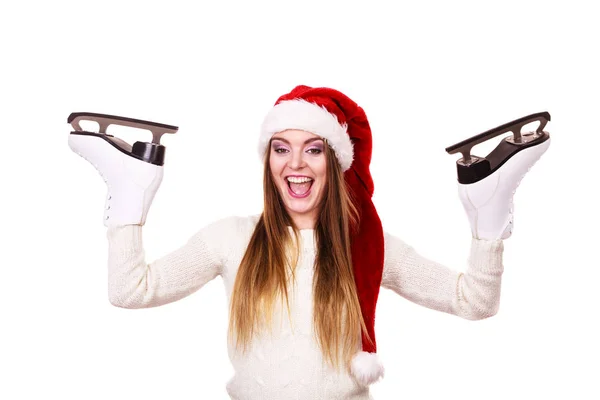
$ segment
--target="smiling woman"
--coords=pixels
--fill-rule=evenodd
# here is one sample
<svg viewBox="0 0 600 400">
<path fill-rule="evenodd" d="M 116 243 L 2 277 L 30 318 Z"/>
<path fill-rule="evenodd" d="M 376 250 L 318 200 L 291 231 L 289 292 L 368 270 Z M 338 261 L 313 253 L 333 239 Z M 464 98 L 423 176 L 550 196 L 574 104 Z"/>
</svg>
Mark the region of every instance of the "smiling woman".
<svg viewBox="0 0 600 400">
<path fill-rule="evenodd" d="M 357 394 L 366 394 L 366 388 L 355 387 L 346 371 L 340 376 L 330 366 L 339 368 L 339 357 L 343 358 L 343 366 L 349 366 L 360 344 L 361 330 L 367 333 L 353 276 L 350 242 L 350 229 L 357 226 L 356 210 L 345 186 L 343 173 L 334 153 L 320 136 L 306 131 L 292 129 L 281 131 L 274 135 L 265 151 L 264 184 L 265 201 L 263 214 L 258 221 L 238 269 L 231 298 L 230 337 L 236 336 L 238 343 L 234 346 L 249 350 L 247 357 L 251 358 L 257 353 L 274 360 L 288 357 L 287 346 L 295 344 L 303 348 L 302 355 L 295 364 L 276 363 L 278 370 L 290 370 L 295 377 L 314 383 L 316 388 L 331 384 L 339 390 L 355 390 Z M 262 331 L 261 319 L 265 318 L 269 323 L 269 331 L 273 332 L 272 315 L 278 315 L 282 310 L 274 307 L 275 301 L 284 299 L 293 324 L 298 324 L 299 332 L 281 341 L 282 348 L 273 348 L 273 341 L 258 342 L 252 338 L 252 330 Z M 322 357 L 331 365 L 325 367 L 305 362 L 309 359 L 318 360 Z M 313 393 L 309 398 L 330 398 L 331 391 Z M 239 383 L 230 383 L 230 393 L 234 393 Z M 276 329 L 275 343 L 282 339 Z M 281 380 L 280 373 L 274 373 L 274 379 Z M 297 279 L 292 283 L 288 282 L 289 275 Z M 284 332 L 289 332 L 287 323 L 283 325 Z M 317 371 L 318 378 L 312 376 L 312 371 Z M 306 335 L 314 330 L 317 335 Z"/>
<path fill-rule="evenodd" d="M 374 184 L 369 170 L 372 144 L 370 127 L 364 110 L 342 93 L 333 89 L 299 86 L 278 99 L 261 126 L 258 149 L 263 165 L 264 211 L 259 215 L 223 218 L 203 228 L 179 249 L 151 263 L 146 263 L 142 237 L 142 224 L 113 221 L 108 227 L 109 253 L 109 299 L 114 306 L 126 308 L 143 308 L 161 306 L 189 296 L 218 276 L 222 277 L 229 304 L 228 352 L 235 374 L 227 385 L 228 395 L 235 400 L 335 399 L 372 400 L 369 386 L 384 376 L 384 369 L 377 355 L 375 332 L 375 313 L 380 287 L 387 288 L 420 305 L 468 319 L 483 319 L 495 314 L 499 306 L 503 245 L 502 240 L 485 240 L 473 237 L 467 270 L 460 273 L 421 256 L 399 238 L 384 232 L 372 199 Z M 157 189 L 156 185 L 144 189 L 150 198 Z M 115 198 L 110 201 L 127 204 L 128 198 Z M 141 160 L 128 171 L 143 167 Z M 113 152 L 105 156 L 127 157 Z"/>
<path fill-rule="evenodd" d="M 273 178 L 287 210 L 299 229 L 312 229 L 318 210 L 318 204 L 321 199 L 326 182 L 327 161 L 324 151 L 324 140 L 315 134 L 298 130 L 287 130 L 273 136 L 271 143 L 271 153 L 269 157 L 269 165 Z"/>
</svg>

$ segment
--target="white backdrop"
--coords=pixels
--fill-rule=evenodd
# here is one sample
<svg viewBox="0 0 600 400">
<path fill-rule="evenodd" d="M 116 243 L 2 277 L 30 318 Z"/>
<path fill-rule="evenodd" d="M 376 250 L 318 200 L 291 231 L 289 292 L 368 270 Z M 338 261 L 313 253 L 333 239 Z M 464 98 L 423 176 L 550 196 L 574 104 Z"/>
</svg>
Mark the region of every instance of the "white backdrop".
<svg viewBox="0 0 600 400">
<path fill-rule="evenodd" d="M 226 350 L 226 299 L 220 277 L 184 300 L 152 310 L 124 310 L 111 306 L 107 297 L 107 245 L 102 217 L 106 188 L 93 167 L 68 149 L 68 114 L 77 111 L 107 113 L 177 125 L 180 132 L 162 139 L 168 150 L 164 178 L 143 231 L 148 262 L 175 249 L 205 224 L 228 215 L 247 215 L 262 211 L 261 167 L 256 150 L 259 123 L 277 98 L 298 84 L 333 87 L 344 92 L 365 107 L 374 135 L 372 171 L 376 186 L 374 200 L 386 230 L 404 239 L 423 254 L 460 271 L 466 266 L 471 233 L 457 194 L 455 162 L 460 156 L 446 154 L 445 147 L 490 128 L 534 112 L 550 111 L 552 146 L 521 183 L 515 198 L 515 232 L 505 243 L 505 265 L 500 312 L 491 319 L 473 322 L 419 307 L 389 291 L 381 292 L 376 327 L 379 352 L 386 367 L 386 379 L 372 386 L 374 399 L 457 399 L 556 398 L 598 399 L 598 336 L 598 228 L 600 224 L 597 153 L 600 142 L 597 122 L 600 92 L 597 13 L 583 2 L 570 1 L 568 7 L 533 1 L 505 2 L 497 6 L 458 2 L 421 2 L 417 5 L 376 2 L 202 2 L 192 6 L 182 2 L 51 2 L 0 6 L 2 149 L 2 277 L 0 281 L 0 399 L 227 399 L 225 385 L 232 373 Z"/>
</svg>

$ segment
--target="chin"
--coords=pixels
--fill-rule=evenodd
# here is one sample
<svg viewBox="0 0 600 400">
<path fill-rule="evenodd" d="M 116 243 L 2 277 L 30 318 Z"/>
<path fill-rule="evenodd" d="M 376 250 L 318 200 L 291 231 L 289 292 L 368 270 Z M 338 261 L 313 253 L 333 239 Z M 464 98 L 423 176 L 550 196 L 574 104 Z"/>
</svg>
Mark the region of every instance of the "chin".
<svg viewBox="0 0 600 400">
<path fill-rule="evenodd" d="M 294 207 L 286 206 L 286 209 L 290 216 L 296 215 L 299 216 L 309 215 L 316 211 L 317 210 L 313 207 L 308 208 L 304 207 Z"/>
<path fill-rule="evenodd" d="M 316 206 L 311 200 L 310 204 L 303 204 L 296 202 L 292 202 L 284 200 L 284 203 L 288 212 L 298 214 L 307 214 L 315 211 L 316 207 Z"/>
<path fill-rule="evenodd" d="M 286 210 L 290 216 L 307 216 L 316 212 L 318 202 L 314 198 L 320 194 L 318 189 L 310 194 L 307 198 L 301 199 L 292 198 L 287 191 L 288 188 L 286 184 L 285 193 L 279 193 L 282 197 Z"/>
</svg>

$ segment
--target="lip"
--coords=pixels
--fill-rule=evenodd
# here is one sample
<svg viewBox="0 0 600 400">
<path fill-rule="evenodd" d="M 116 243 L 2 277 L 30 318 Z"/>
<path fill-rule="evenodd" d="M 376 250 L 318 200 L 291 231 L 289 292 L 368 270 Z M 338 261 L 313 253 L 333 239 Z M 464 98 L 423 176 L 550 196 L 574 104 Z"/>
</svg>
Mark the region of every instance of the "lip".
<svg viewBox="0 0 600 400">
<path fill-rule="evenodd" d="M 309 196 L 312 190 L 312 185 L 311 187 L 306 193 L 302 195 L 298 195 L 294 193 L 288 185 L 286 185 L 288 190 L 288 194 L 292 197 L 298 199 L 300 199 L 305 198 Z"/>
<path fill-rule="evenodd" d="M 297 199 L 301 199 L 305 198 L 309 196 L 312 190 L 312 186 L 314 183 L 315 179 L 309 176 L 305 175 L 288 175 L 284 177 L 284 179 L 285 183 L 288 190 L 288 194 L 293 198 Z M 311 186 L 309 190 L 304 194 L 302 195 L 298 195 L 294 193 L 291 189 L 289 185 L 289 181 L 286 179 L 290 177 L 301 178 L 302 178 L 306 177 L 312 180 Z"/>
</svg>

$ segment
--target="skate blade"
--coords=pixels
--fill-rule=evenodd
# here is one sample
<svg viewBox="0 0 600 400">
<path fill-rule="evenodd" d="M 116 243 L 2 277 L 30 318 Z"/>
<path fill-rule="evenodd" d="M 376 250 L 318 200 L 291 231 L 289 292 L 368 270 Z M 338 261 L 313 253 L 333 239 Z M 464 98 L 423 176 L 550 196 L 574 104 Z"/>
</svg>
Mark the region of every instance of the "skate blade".
<svg viewBox="0 0 600 400">
<path fill-rule="evenodd" d="M 164 133 L 174 134 L 178 131 L 178 127 L 170 125 L 148 121 L 124 117 L 103 114 L 84 112 L 76 112 L 70 114 L 67 122 L 72 125 L 76 132 L 84 132 L 79 123 L 82 120 L 90 120 L 98 123 L 100 128 L 100 133 L 106 134 L 106 129 L 112 124 L 149 130 L 153 133 L 153 138 L 152 142 L 156 144 L 160 144 L 160 139 Z"/>
<path fill-rule="evenodd" d="M 79 135 L 86 135 L 93 136 L 107 141 L 118 150 L 130 156 L 139 160 L 157 165 L 164 165 L 165 147 L 159 143 L 163 134 L 173 134 L 178 131 L 178 127 L 170 125 L 125 117 L 103 114 L 84 112 L 76 112 L 70 114 L 67 122 L 71 124 L 74 129 L 70 134 Z M 106 133 L 108 127 L 112 124 L 148 130 L 151 131 L 153 137 L 152 142 L 145 142 L 137 141 L 132 145 L 121 139 Z M 79 122 L 84 120 L 88 120 L 98 123 L 99 127 L 99 132 L 89 132 L 82 129 Z"/>
<path fill-rule="evenodd" d="M 463 157 L 457 161 L 458 181 L 463 184 L 477 182 L 493 173 L 515 154 L 526 148 L 538 145 L 549 139 L 549 134 L 543 130 L 551 118 L 547 111 L 526 116 L 499 126 L 450 146 L 446 150 L 449 154 L 462 153 Z M 475 156 L 470 154 L 472 147 L 478 144 L 508 132 L 514 133 L 500 142 L 497 147 L 484 157 Z M 540 124 L 534 132 L 521 133 L 523 126 L 539 120 Z"/>
</svg>

